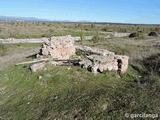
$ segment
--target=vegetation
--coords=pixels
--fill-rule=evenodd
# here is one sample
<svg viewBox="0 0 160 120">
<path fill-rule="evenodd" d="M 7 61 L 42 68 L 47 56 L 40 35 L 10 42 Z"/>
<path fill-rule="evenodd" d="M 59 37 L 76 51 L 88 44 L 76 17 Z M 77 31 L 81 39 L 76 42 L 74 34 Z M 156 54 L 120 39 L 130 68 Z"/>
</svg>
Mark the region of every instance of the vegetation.
<svg viewBox="0 0 160 120">
<path fill-rule="evenodd" d="M 138 31 L 138 32 L 131 33 L 129 36 L 129 38 L 133 38 L 142 39 L 144 38 L 144 33 L 142 31 Z"/>
<path fill-rule="evenodd" d="M 126 25 L 108 24 L 81 24 L 67 23 L 63 23 L 45 22 L 32 22 L 18 21 L 14 22 L 4 21 L 0 21 L 0 38 L 32 38 L 49 37 L 54 35 L 56 36 L 69 35 L 69 34 L 73 36 L 81 36 L 82 32 L 82 28 L 83 30 L 83 35 L 95 35 L 95 29 L 97 32 L 98 30 L 100 35 L 105 35 L 109 34 L 105 32 L 126 32 L 133 33 L 131 32 L 141 31 L 148 34 L 149 32 L 154 31 L 158 32 L 159 34 L 159 26 L 149 25 Z"/>
<path fill-rule="evenodd" d="M 92 119 L 90 118 L 99 119 L 115 119 L 117 118 L 124 119 L 124 113 L 141 113 L 145 112 L 150 113 L 159 113 L 160 111 L 159 104 L 158 100 L 160 99 L 159 92 L 158 93 L 160 87 L 158 74 L 152 72 L 147 70 L 147 68 L 143 67 L 139 64 L 131 64 L 128 73 L 120 77 L 115 73 L 110 73 L 94 75 L 91 73 L 78 67 L 72 67 L 70 71 L 67 67 L 47 67 L 47 71 L 41 71 L 36 73 L 32 73 L 28 70 L 28 66 L 11 67 L 8 69 L 0 73 L 1 90 L 0 99 L 1 102 L 0 115 L 2 119 L 52 119 L 56 118 L 67 119 Z M 146 77 L 146 71 L 148 75 Z"/>
<path fill-rule="evenodd" d="M 0 44 L 0 56 L 2 56 L 6 54 L 7 48 L 2 44 Z"/>
<path fill-rule="evenodd" d="M 159 65 L 160 57 L 159 47 L 156 46 L 158 38 L 150 40 L 139 38 L 138 40 L 126 38 L 112 38 L 108 39 L 103 37 L 104 35 L 108 35 L 108 31 L 117 31 L 120 29 L 121 32 L 135 32 L 134 30 L 138 31 L 141 29 L 147 33 L 150 31 L 155 29 L 155 26 L 140 26 L 139 28 L 136 26 L 129 27 L 126 25 L 104 25 L 94 24 L 90 25 L 86 24 L 81 29 L 79 25 L 41 22 L 40 23 L 26 22 L 32 28 L 31 32 L 29 29 L 27 35 L 31 37 L 35 31 L 36 35 L 42 35 L 48 36 L 48 28 L 52 27 L 53 29 L 57 24 L 57 31 L 51 34 L 62 35 L 71 33 L 75 35 L 73 36 L 80 35 L 81 30 L 83 31 L 83 35 L 94 35 L 95 37 L 91 40 L 86 41 L 82 39 L 81 44 L 90 46 L 94 46 L 110 50 L 119 54 L 128 55 L 130 58 L 128 72 L 125 74 L 120 76 L 115 72 L 109 72 L 95 75 L 77 66 L 47 66 L 45 70 L 33 73 L 29 70 L 29 65 L 11 66 L 0 72 L 0 119 L 4 120 L 8 119 L 19 120 L 38 120 L 67 119 L 74 119 L 83 120 L 98 119 L 102 120 L 109 119 L 125 119 L 125 113 L 141 114 L 142 113 L 150 114 L 160 113 L 160 101 L 159 103 L 160 95 L 159 93 L 160 89 L 160 82 Z M 22 47 L 28 48 L 40 46 L 40 44 L 9 44 L 7 45 L 1 45 L 0 49 L 6 49 L 10 54 L 13 50 L 20 51 Z M 19 22 L 11 22 L 6 24 L 9 26 L 15 26 L 17 27 L 23 24 Z M 38 29 L 42 32 L 37 31 L 38 26 L 45 29 Z M 15 31 L 20 34 L 23 31 Z M 32 58 L 25 58 L 25 60 L 29 60 Z M 106 31 L 102 30 L 106 26 Z M 1 36 L 4 32 L 2 29 Z M 51 29 L 50 32 L 54 32 Z"/>
<path fill-rule="evenodd" d="M 149 36 L 158 37 L 158 33 L 156 32 L 151 32 L 147 35 Z"/>
<path fill-rule="evenodd" d="M 29 43 L 25 43 L 21 44 L 0 44 L 0 56 L 3 56 L 14 53 L 15 52 L 23 50 L 30 48 L 39 47 L 41 46 L 41 43 L 31 43 L 33 44 Z"/>
</svg>

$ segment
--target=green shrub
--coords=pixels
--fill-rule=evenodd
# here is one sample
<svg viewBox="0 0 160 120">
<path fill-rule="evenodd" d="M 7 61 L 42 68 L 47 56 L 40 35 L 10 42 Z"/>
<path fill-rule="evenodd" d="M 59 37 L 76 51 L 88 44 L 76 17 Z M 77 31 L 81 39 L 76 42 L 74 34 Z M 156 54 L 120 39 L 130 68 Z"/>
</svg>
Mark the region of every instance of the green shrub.
<svg viewBox="0 0 160 120">
<path fill-rule="evenodd" d="M 144 37 L 144 33 L 140 31 L 136 32 L 134 32 L 129 35 L 129 38 L 134 38 L 143 39 Z"/>
<path fill-rule="evenodd" d="M 149 33 L 148 36 L 158 37 L 158 33 L 153 31 Z"/>
<path fill-rule="evenodd" d="M 2 44 L 0 44 L 0 56 L 4 56 L 6 54 L 7 50 L 7 48 Z"/>
<path fill-rule="evenodd" d="M 100 30 L 106 32 L 108 31 L 107 27 L 105 27 Z"/>
<path fill-rule="evenodd" d="M 92 40 L 95 44 L 96 43 L 100 41 L 100 37 L 96 35 L 92 38 Z"/>
</svg>

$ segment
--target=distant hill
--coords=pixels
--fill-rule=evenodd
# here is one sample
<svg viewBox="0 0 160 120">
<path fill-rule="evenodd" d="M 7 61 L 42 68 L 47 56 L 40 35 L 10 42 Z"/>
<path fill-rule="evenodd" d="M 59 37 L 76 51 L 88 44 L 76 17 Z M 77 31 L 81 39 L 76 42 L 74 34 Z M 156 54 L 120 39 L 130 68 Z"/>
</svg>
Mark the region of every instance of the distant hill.
<svg viewBox="0 0 160 120">
<path fill-rule="evenodd" d="M 126 25 L 160 25 L 160 24 L 141 24 L 127 23 L 120 23 L 106 22 L 94 22 L 84 21 L 86 20 L 82 21 L 77 21 L 63 20 L 54 20 L 42 19 L 34 17 L 24 17 L 10 16 L 0 16 L 0 21 L 26 21 L 41 22 L 56 22 L 71 23 L 75 23 L 90 24 L 94 23 L 97 24 L 111 24 Z"/>
<path fill-rule="evenodd" d="M 8 16 L 0 16 L 0 21 L 49 21 L 47 22 L 51 21 L 46 19 L 41 19 L 33 17 L 22 17 Z"/>
</svg>

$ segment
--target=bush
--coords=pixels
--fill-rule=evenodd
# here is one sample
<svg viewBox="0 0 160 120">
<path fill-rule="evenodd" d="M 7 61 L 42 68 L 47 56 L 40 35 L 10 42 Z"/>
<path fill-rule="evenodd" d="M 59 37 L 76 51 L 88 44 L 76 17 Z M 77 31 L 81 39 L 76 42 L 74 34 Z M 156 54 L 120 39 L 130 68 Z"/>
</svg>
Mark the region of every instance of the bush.
<svg viewBox="0 0 160 120">
<path fill-rule="evenodd" d="M 135 31 L 133 34 L 132 32 L 129 36 L 129 38 L 132 38 L 137 37 L 137 33 Z"/>
<path fill-rule="evenodd" d="M 160 33 L 160 27 L 159 26 L 155 28 L 155 31 L 159 33 Z"/>
<path fill-rule="evenodd" d="M 107 27 L 105 27 L 100 30 L 106 32 L 108 31 Z"/>
<path fill-rule="evenodd" d="M 156 54 L 154 55 L 153 55 L 149 57 L 144 59 L 143 62 L 144 65 L 148 72 L 158 74 L 156 75 L 160 75 L 160 54 Z"/>
<path fill-rule="evenodd" d="M 158 37 L 158 33 L 156 32 L 151 32 L 147 35 L 149 36 Z"/>
<path fill-rule="evenodd" d="M 129 37 L 130 38 L 144 38 L 144 32 L 143 34 L 140 30 L 139 32 L 135 32 L 130 34 Z"/>
<path fill-rule="evenodd" d="M 91 24 L 91 28 L 94 28 L 92 29 L 96 28 L 96 24 Z"/>
<path fill-rule="evenodd" d="M 7 50 L 7 48 L 2 44 L 0 44 L 0 56 L 4 56 L 6 54 Z"/>
<path fill-rule="evenodd" d="M 92 39 L 92 40 L 94 43 L 99 42 L 99 38 L 100 40 L 99 36 L 94 36 Z"/>
</svg>

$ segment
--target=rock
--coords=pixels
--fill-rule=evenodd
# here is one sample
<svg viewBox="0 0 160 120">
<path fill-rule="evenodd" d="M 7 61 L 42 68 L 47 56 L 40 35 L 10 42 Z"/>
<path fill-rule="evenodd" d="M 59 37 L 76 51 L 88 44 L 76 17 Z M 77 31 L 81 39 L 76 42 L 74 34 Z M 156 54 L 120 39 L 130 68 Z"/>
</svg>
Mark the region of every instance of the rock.
<svg viewBox="0 0 160 120">
<path fill-rule="evenodd" d="M 130 33 L 122 33 L 114 32 L 111 34 L 115 37 L 126 37 L 130 35 Z"/>
<path fill-rule="evenodd" d="M 46 63 L 44 62 L 40 62 L 42 63 L 36 63 L 30 66 L 31 71 L 34 72 L 38 72 L 36 71 L 41 70 L 45 67 Z"/>
<path fill-rule="evenodd" d="M 68 67 L 67 70 L 71 70 L 71 67 Z"/>
<path fill-rule="evenodd" d="M 49 64 L 57 66 L 63 65 L 65 63 L 62 61 L 49 61 Z"/>
<path fill-rule="evenodd" d="M 107 55 L 109 56 L 90 56 L 90 60 L 91 58 L 95 60 L 93 61 L 97 61 L 99 65 L 97 69 L 97 71 L 103 72 L 104 71 L 117 71 L 118 69 L 117 65 L 118 66 L 117 60 L 113 57 L 115 56 L 111 56 Z"/>
<path fill-rule="evenodd" d="M 41 80 L 42 78 L 42 76 L 38 76 L 38 79 Z"/>
<path fill-rule="evenodd" d="M 50 39 L 46 40 L 40 52 L 41 55 L 53 58 L 60 59 L 68 59 L 73 55 L 75 55 L 75 49 L 74 42 L 74 38 L 70 36 L 63 36 L 61 37 L 51 37 Z"/>
<path fill-rule="evenodd" d="M 81 61 L 80 60 L 79 64 L 82 68 L 87 69 L 89 68 L 90 65 L 91 67 L 92 63 L 90 60 L 86 59 L 85 59 Z"/>
<path fill-rule="evenodd" d="M 108 104 L 103 104 L 101 107 L 103 111 L 107 110 L 108 106 Z"/>
<path fill-rule="evenodd" d="M 101 63 L 99 66 L 98 70 L 101 72 L 106 71 L 117 71 L 118 69 L 118 64 L 116 60 L 115 60 L 108 62 L 106 61 L 105 63 Z"/>
<path fill-rule="evenodd" d="M 127 56 L 115 55 L 115 53 L 104 49 L 94 48 L 93 48 L 86 46 L 74 45 L 74 41 L 73 37 L 69 36 L 65 36 L 61 37 L 51 37 L 50 39 L 46 40 L 42 47 L 41 51 L 41 55 L 46 57 L 50 59 L 47 62 L 47 64 L 56 65 L 60 65 L 58 66 L 65 65 L 80 65 L 81 67 L 86 69 L 94 73 L 100 72 L 101 73 L 105 71 L 117 71 L 123 74 L 124 73 L 127 71 L 128 67 L 128 63 L 129 57 Z M 42 62 L 42 63 L 33 64 L 30 69 L 34 72 L 35 72 L 40 69 L 42 69 L 44 68 L 46 63 Z M 78 57 L 83 56 L 82 58 L 83 58 L 80 62 L 74 61 L 73 56 L 77 54 Z M 70 70 L 70 69 L 71 68 L 67 69 Z M 73 60 L 70 59 L 72 58 Z"/>
<path fill-rule="evenodd" d="M 31 102 L 27 102 L 28 106 L 30 103 Z"/>
<path fill-rule="evenodd" d="M 90 66 L 91 68 L 91 72 L 96 73 L 98 72 L 99 64 L 98 65 L 95 61 L 94 63 L 93 61 L 92 66 Z"/>
<path fill-rule="evenodd" d="M 128 63 L 129 57 L 127 56 L 122 56 L 118 55 L 110 56 L 111 55 L 105 56 L 95 55 L 91 55 L 86 57 L 89 59 L 86 59 L 80 62 L 79 64 L 84 68 L 89 70 L 94 73 L 108 71 L 120 71 L 122 74 L 126 72 L 128 68 Z"/>
<path fill-rule="evenodd" d="M 128 66 L 129 57 L 128 56 L 116 55 L 116 57 L 115 57 L 118 63 L 118 72 L 119 70 L 121 74 L 125 74 L 123 73 L 127 72 Z"/>
<path fill-rule="evenodd" d="M 107 50 L 95 48 L 93 48 L 86 46 L 76 46 L 76 50 L 78 51 L 78 50 L 83 52 L 89 55 L 93 55 L 92 54 L 105 56 L 110 55 L 115 55 L 115 53 L 113 52 L 111 52 Z"/>
<path fill-rule="evenodd" d="M 4 93 L 4 92 L 6 88 L 7 87 L 2 87 L 4 88 L 0 88 L 0 93 Z"/>
</svg>

